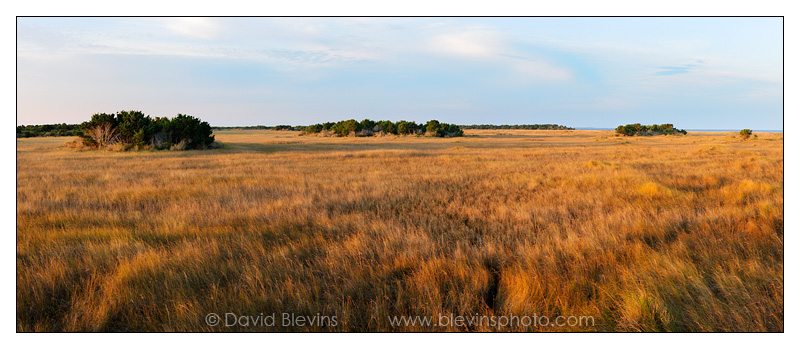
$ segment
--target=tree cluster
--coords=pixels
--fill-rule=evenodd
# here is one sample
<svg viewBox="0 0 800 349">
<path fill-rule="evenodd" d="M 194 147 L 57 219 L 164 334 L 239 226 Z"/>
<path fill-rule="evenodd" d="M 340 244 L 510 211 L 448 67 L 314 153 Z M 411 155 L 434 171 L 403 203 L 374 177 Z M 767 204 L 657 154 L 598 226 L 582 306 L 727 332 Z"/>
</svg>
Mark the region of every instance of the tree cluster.
<svg viewBox="0 0 800 349">
<path fill-rule="evenodd" d="M 256 126 L 216 126 L 212 127 L 212 130 L 266 130 L 289 131 L 302 131 L 304 127 L 300 126 L 282 125 L 270 126 L 258 125 Z"/>
<path fill-rule="evenodd" d="M 93 115 L 90 121 L 85 122 L 80 125 L 84 145 L 100 148 L 119 144 L 125 147 L 183 150 L 184 149 L 203 149 L 211 145 L 214 141 L 211 128 L 208 123 L 190 115 L 178 114 L 175 118 L 145 116 L 141 111 L 121 111 L 115 114 L 98 113 Z"/>
<path fill-rule="evenodd" d="M 445 123 L 441 123 L 437 120 L 431 120 L 424 124 L 418 124 L 412 121 L 401 120 L 396 123 L 388 120 L 376 121 L 365 119 L 359 122 L 354 119 L 344 120 L 345 121 L 323 123 L 310 125 L 303 128 L 303 134 L 315 134 L 324 132 L 328 132 L 341 137 L 351 136 L 364 137 L 382 133 L 386 134 L 405 135 L 426 135 L 440 137 L 456 137 L 463 136 L 463 131 L 458 125 Z"/>
<path fill-rule="evenodd" d="M 83 135 L 79 124 L 70 124 L 62 123 L 60 124 L 30 125 L 22 125 L 16 127 L 16 137 L 19 138 L 37 137 L 62 136 L 78 136 Z"/>
<path fill-rule="evenodd" d="M 627 136 L 641 136 L 664 135 L 669 135 L 688 134 L 685 130 L 674 128 L 673 124 L 664 124 L 642 125 L 638 123 L 633 124 L 621 125 L 615 129 L 617 134 Z"/>
<path fill-rule="evenodd" d="M 506 129 L 512 129 L 535 130 L 574 130 L 574 128 L 569 127 L 561 125 L 553 124 L 533 124 L 511 125 L 501 125 L 481 124 L 479 125 L 461 125 L 460 127 L 463 129 L 487 129 L 491 130 Z"/>
</svg>

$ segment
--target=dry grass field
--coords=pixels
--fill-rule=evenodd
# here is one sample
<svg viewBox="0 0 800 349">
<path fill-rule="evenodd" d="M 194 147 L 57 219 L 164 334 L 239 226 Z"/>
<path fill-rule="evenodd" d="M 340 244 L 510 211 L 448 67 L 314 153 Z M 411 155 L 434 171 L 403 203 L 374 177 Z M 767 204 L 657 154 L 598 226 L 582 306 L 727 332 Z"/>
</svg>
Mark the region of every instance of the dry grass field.
<svg viewBox="0 0 800 349">
<path fill-rule="evenodd" d="M 32 138 L 17 140 L 17 331 L 38 331 L 783 331 L 783 134 L 758 133 L 758 139 L 740 140 L 731 133 L 691 133 L 687 136 L 614 137 L 610 131 L 561 131 L 469 130 L 464 138 L 385 137 L 365 138 L 301 137 L 290 131 L 215 131 L 224 148 L 204 151 L 80 151 L 62 146 L 71 138 Z M 390 327 L 389 315 L 440 315 L 594 316 L 595 326 L 541 327 L 506 326 Z M 279 313 L 336 315 L 337 326 L 208 326 L 203 319 L 209 312 L 253 315 Z"/>
</svg>

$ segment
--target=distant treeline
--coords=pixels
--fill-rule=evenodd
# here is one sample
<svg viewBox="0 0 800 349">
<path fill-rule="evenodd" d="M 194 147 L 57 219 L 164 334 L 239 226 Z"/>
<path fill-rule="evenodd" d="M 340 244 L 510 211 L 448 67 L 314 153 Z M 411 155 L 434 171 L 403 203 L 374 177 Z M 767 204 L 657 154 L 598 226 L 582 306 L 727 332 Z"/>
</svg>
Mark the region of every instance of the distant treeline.
<svg viewBox="0 0 800 349">
<path fill-rule="evenodd" d="M 360 122 L 352 119 L 344 121 L 320 123 L 307 126 L 278 125 L 274 126 L 259 125 L 255 126 L 212 126 L 210 130 L 267 130 L 290 131 L 301 131 L 305 134 L 312 134 L 324 132 L 329 132 L 333 135 L 342 136 L 371 136 L 379 133 L 401 135 L 426 135 L 445 137 L 463 136 L 463 129 L 476 129 L 499 130 L 513 129 L 530 130 L 574 130 L 574 128 L 553 124 L 492 125 L 488 124 L 472 125 L 460 125 L 441 123 L 436 120 L 418 124 L 412 121 L 404 121 L 392 122 L 387 120 L 377 121 L 365 119 Z M 27 125 L 17 126 L 17 138 L 49 136 L 83 136 L 84 132 L 79 124 L 63 124 Z"/>
<path fill-rule="evenodd" d="M 633 124 L 621 125 L 615 129 L 616 134 L 627 136 L 641 136 L 664 135 L 668 135 L 687 134 L 686 130 L 674 128 L 673 124 L 664 124 L 642 125 L 638 123 Z"/>
<path fill-rule="evenodd" d="M 482 124 L 478 125 L 459 125 L 463 129 L 487 129 L 491 130 L 504 129 L 512 129 L 535 130 L 574 130 L 574 128 L 569 127 L 561 125 L 553 124 L 533 124 L 511 125 L 499 125 Z"/>
<path fill-rule="evenodd" d="M 310 125 L 303 128 L 303 134 L 324 134 L 340 136 L 342 137 L 351 136 L 361 137 L 385 134 L 404 135 L 423 135 L 439 137 L 458 137 L 463 136 L 463 132 L 459 126 L 454 124 L 441 123 L 437 120 L 431 120 L 424 124 L 418 124 L 412 121 L 408 121 L 402 120 L 397 122 L 393 122 L 388 120 L 376 121 L 365 119 L 360 122 L 353 119 L 336 122 L 329 122 L 318 124 Z"/>
<path fill-rule="evenodd" d="M 304 128 L 304 126 L 300 126 L 282 125 L 270 126 L 258 125 L 256 126 L 234 126 L 230 127 L 220 126 L 216 126 L 212 127 L 212 130 L 267 130 L 290 131 L 302 131 Z"/>
<path fill-rule="evenodd" d="M 80 136 L 83 134 L 79 124 L 70 124 L 63 123 L 59 124 L 31 125 L 22 125 L 16 127 L 16 138 L 41 137 L 75 136 Z"/>
</svg>

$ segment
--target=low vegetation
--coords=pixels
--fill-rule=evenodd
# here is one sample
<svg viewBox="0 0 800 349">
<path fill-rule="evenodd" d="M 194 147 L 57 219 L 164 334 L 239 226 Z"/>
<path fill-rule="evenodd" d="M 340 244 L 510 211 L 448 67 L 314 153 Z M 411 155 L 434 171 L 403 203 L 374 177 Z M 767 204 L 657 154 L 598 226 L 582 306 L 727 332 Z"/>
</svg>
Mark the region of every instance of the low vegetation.
<svg viewBox="0 0 800 349">
<path fill-rule="evenodd" d="M 303 126 L 282 125 L 270 126 L 258 125 L 256 126 L 233 126 L 229 127 L 221 126 L 212 126 L 212 130 L 265 130 L 288 131 L 303 131 Z"/>
<path fill-rule="evenodd" d="M 739 133 L 740 137 L 745 140 L 749 139 L 753 133 L 751 129 L 742 129 Z"/>
<path fill-rule="evenodd" d="M 461 125 L 460 127 L 463 129 L 481 129 L 496 130 L 500 129 L 504 130 L 509 129 L 532 130 L 574 130 L 574 128 L 569 127 L 561 125 L 553 124 L 532 124 L 510 125 L 501 125 L 483 124 L 478 125 Z"/>
<path fill-rule="evenodd" d="M 170 149 L 174 150 L 197 149 L 204 149 L 212 145 L 214 139 L 210 125 L 192 116 L 180 114 L 173 118 L 160 117 L 152 118 L 139 111 L 122 111 L 115 114 L 102 113 L 93 115 L 90 121 L 85 122 L 80 125 L 83 145 L 94 148 L 105 148 L 114 147 L 125 150 L 133 148 L 138 149 Z"/>
<path fill-rule="evenodd" d="M 618 135 L 629 136 L 642 136 L 665 135 L 676 135 L 680 134 L 685 135 L 688 133 L 684 130 L 674 128 L 673 124 L 666 124 L 642 125 L 638 123 L 634 124 L 620 125 L 614 130 Z"/>
<path fill-rule="evenodd" d="M 454 124 L 441 123 L 437 120 L 431 120 L 424 124 L 418 124 L 412 121 L 408 121 L 402 120 L 395 123 L 387 120 L 379 121 L 374 121 L 369 119 L 365 119 L 359 122 L 354 119 L 335 122 L 328 122 L 306 126 L 303 130 L 303 134 L 319 134 L 327 136 L 354 137 L 359 137 L 387 135 L 391 134 L 398 135 L 424 135 L 438 137 L 458 137 L 463 136 L 463 132 L 460 127 Z"/>
<path fill-rule="evenodd" d="M 83 134 L 79 124 L 70 124 L 63 123 L 59 124 L 31 125 L 21 125 L 16 127 L 16 138 L 41 137 L 52 137 L 75 136 L 80 136 Z"/>
<path fill-rule="evenodd" d="M 227 147 L 201 152 L 81 152 L 62 147 L 67 138 L 29 138 L 17 140 L 16 231 L 16 330 L 22 331 L 678 331 L 784 331 L 784 185 L 783 134 L 764 133 L 758 142 L 742 142 L 724 134 L 694 132 L 684 137 L 645 137 L 623 140 L 606 131 L 512 131 L 502 137 L 490 130 L 467 130 L 471 137 L 436 139 L 423 137 L 343 138 L 298 137 L 285 131 L 229 130 L 215 134 Z M 447 316 L 594 316 L 595 326 L 541 327 L 468 325 L 456 327 L 390 327 L 388 315 Z M 337 315 L 337 326 L 208 326 L 203 318 L 209 313 L 261 314 Z"/>
</svg>

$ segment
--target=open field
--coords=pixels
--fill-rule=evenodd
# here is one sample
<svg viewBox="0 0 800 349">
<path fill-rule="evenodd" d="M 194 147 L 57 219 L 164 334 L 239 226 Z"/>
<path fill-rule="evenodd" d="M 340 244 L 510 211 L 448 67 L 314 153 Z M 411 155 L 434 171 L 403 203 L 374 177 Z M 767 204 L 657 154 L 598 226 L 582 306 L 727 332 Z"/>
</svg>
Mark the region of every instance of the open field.
<svg viewBox="0 0 800 349">
<path fill-rule="evenodd" d="M 468 137 L 447 139 L 411 137 L 341 138 L 301 137 L 289 131 L 216 131 L 223 149 L 176 152 L 79 151 L 62 146 L 73 138 L 32 138 L 17 140 L 17 331 L 783 331 L 783 134 L 758 133 L 758 140 L 741 141 L 730 134 L 690 132 L 688 136 L 613 137 L 611 131 L 466 130 Z M 594 326 L 539 327 L 474 325 L 439 327 L 413 326 L 391 327 L 389 315 L 446 316 L 450 315 L 593 316 Z M 203 318 L 209 313 L 258 314 L 336 315 L 336 326 L 208 326 Z"/>
</svg>

